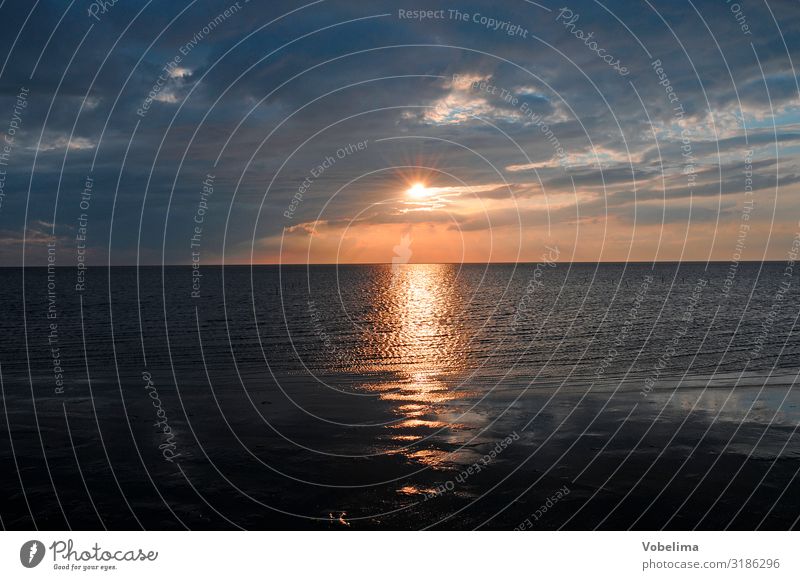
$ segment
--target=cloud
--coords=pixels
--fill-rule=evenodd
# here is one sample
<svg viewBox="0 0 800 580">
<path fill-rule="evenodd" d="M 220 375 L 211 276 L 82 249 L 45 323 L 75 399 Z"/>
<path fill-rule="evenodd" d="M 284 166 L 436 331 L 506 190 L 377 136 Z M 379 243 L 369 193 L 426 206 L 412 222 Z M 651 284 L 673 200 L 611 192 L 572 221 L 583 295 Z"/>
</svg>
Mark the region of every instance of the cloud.
<svg viewBox="0 0 800 580">
<path fill-rule="evenodd" d="M 120 2 L 92 27 L 84 9 L 49 0 L 40 2 L 12 49 L 13 36 L 2 41 L 10 60 L 0 80 L 0 130 L 5 131 L 20 86 L 31 89 L 5 186 L 3 220 L 21 233 L 27 204 L 29 221 L 57 219 L 56 230 L 72 227 L 80 211 L 74 195 L 90 172 L 99 191 L 114 193 L 93 199 L 91 246 L 107 249 L 113 216 L 113 255 L 155 257 L 184 264 L 192 258 L 185 245 L 206 174 L 217 176 L 203 237 L 207 257 L 248 248 L 255 240 L 277 240 L 287 228 L 300 239 L 319 215 L 327 241 L 343 235 L 354 222 L 375 236 L 374 228 L 421 224 L 444 231 L 441 237 L 415 237 L 415 259 L 424 259 L 424 238 L 446 246 L 448 232 L 513 228 L 519 214 L 524 227 L 536 228 L 547 219 L 568 238 L 577 222 L 611 228 L 627 221 L 640 204 L 642 219 L 659 225 L 657 204 L 665 199 L 677 207 L 661 212 L 667 226 L 682 224 L 689 194 L 698 199 L 732 198 L 743 191 L 744 152 L 753 149 L 753 189 L 792 202 L 799 174 L 800 117 L 798 84 L 791 67 L 798 59 L 800 13 L 787 3 L 770 3 L 776 20 L 762 10 L 747 13 L 753 34 L 745 36 L 726 4 L 707 0 L 686 5 L 666 2 L 632 8 L 577 0 L 569 6 L 607 52 L 619 57 L 631 72 L 624 79 L 555 19 L 556 14 L 527 3 L 459 2 L 458 10 L 521 26 L 532 33 L 522 38 L 472 22 L 445 19 L 420 22 L 398 19 L 396 2 L 332 3 L 304 8 L 297 2 L 248 3 L 184 55 L 179 51 L 214 17 L 230 5 L 230 0 L 211 0 L 189 6 L 163 1 L 147 6 Z M 425 166 L 436 203 L 411 205 L 403 197 L 409 166 Z M 292 222 L 280 217 L 312 169 L 331 155 L 337 161 L 308 188 Z M 175 55 L 182 55 L 144 118 L 136 112 Z M 684 137 L 689 139 L 698 182 L 690 190 L 685 177 Z M 9 29 L 20 30 L 25 11 L 4 4 L 0 11 Z M 658 58 L 679 101 L 672 102 L 651 65 Z M 339 147 L 367 140 L 367 151 L 337 159 Z M 790 213 L 780 211 L 776 231 L 789 231 Z M 615 234 L 613 252 L 626 256 L 625 236 Z M 366 242 L 350 246 L 351 257 L 370 248 Z M 705 205 L 695 216 L 699 221 L 711 215 Z"/>
<path fill-rule="evenodd" d="M 40 143 L 29 146 L 30 149 L 37 149 L 42 152 L 47 152 L 55 150 L 59 150 L 68 149 L 72 151 L 90 150 L 96 148 L 96 142 L 86 137 L 80 137 L 74 136 L 71 138 L 67 135 L 50 135 L 52 136 L 43 137 Z"/>
</svg>

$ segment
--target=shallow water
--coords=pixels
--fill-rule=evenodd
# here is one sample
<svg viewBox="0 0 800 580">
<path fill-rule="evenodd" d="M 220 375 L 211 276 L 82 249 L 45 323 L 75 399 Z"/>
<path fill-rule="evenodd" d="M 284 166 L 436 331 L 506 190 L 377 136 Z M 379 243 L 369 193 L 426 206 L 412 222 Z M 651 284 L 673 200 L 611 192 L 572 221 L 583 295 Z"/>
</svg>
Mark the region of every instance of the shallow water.
<svg viewBox="0 0 800 580">
<path fill-rule="evenodd" d="M 0 292 L 4 418 L 0 438 L 2 524 L 11 528 L 163 528 L 516 528 L 529 521 L 531 528 L 785 528 L 797 526 L 798 410 L 794 384 L 800 364 L 800 343 L 792 331 L 800 303 L 796 282 L 783 291 L 784 264 L 739 264 L 729 294 L 724 291 L 729 264 L 593 264 L 312 266 L 203 268 L 194 298 L 191 267 L 89 269 L 85 292 L 75 292 L 73 269 L 57 269 L 49 302 L 46 269 L 0 269 Z M 55 380 L 54 361 L 63 375 L 63 392 Z"/>
</svg>

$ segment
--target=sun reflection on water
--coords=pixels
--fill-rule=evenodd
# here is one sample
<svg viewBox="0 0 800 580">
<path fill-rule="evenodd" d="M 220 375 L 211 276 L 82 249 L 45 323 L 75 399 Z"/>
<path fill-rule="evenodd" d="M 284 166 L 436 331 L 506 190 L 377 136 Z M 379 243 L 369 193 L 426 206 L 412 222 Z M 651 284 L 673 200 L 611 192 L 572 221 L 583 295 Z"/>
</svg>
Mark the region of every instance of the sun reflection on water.
<svg viewBox="0 0 800 580">
<path fill-rule="evenodd" d="M 380 350 L 399 363 L 394 370 L 395 380 L 368 385 L 367 389 L 377 393 L 380 400 L 398 403 L 392 408 L 398 419 L 388 426 L 390 440 L 407 446 L 403 452 L 410 460 L 434 467 L 447 459 L 448 451 L 431 444 L 426 439 L 433 434 L 464 429 L 463 425 L 443 419 L 443 405 L 468 395 L 453 379 L 468 367 L 463 352 L 469 338 L 459 323 L 459 313 L 465 298 L 459 294 L 457 283 L 458 271 L 457 266 L 445 264 L 414 264 L 392 269 L 384 279 L 385 283 L 374 298 L 379 312 L 373 347 Z M 412 445 L 425 440 L 425 445 Z"/>
</svg>

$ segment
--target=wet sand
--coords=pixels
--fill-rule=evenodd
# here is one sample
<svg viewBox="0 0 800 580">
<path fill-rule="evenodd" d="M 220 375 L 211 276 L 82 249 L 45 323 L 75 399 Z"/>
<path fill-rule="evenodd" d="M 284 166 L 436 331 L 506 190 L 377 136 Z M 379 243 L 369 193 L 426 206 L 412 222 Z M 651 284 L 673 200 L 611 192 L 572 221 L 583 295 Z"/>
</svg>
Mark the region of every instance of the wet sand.
<svg viewBox="0 0 800 580">
<path fill-rule="evenodd" d="M 171 463 L 155 452 L 159 440 L 145 405 L 127 403 L 130 431 L 120 400 L 110 394 L 94 399 L 104 438 L 92 436 L 94 421 L 91 400 L 66 402 L 74 452 L 65 437 L 64 408 L 59 400 L 37 400 L 40 428 L 58 498 L 54 495 L 30 412 L 18 401 L 11 406 L 15 452 L 37 527 L 63 529 L 66 515 L 72 528 L 191 528 L 418 529 L 723 529 L 785 529 L 795 526 L 800 510 L 797 449 L 798 397 L 787 385 L 765 387 L 658 389 L 644 397 L 640 391 L 594 392 L 578 387 L 569 390 L 500 388 L 488 394 L 478 389 L 432 404 L 432 393 L 408 393 L 406 388 L 385 389 L 377 396 L 352 396 L 303 381 L 280 381 L 297 406 L 270 387 L 243 392 L 227 389 L 201 395 L 188 391 L 179 398 L 165 397 L 165 408 L 172 410 L 179 457 Z M 15 477 L 5 477 L 2 512 L 6 528 L 29 528 L 32 520 Z M 3 465 L 9 465 L 8 442 L 3 442 Z M 76 455 L 86 484 L 76 473 Z M 229 422 L 220 427 L 220 408 Z"/>
</svg>

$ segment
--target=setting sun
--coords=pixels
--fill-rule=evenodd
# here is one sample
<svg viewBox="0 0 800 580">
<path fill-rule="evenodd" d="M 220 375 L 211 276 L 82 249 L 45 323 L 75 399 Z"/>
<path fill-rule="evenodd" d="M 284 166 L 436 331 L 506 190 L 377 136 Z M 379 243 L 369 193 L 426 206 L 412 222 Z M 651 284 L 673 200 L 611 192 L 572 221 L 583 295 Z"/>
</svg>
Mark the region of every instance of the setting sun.
<svg viewBox="0 0 800 580">
<path fill-rule="evenodd" d="M 407 194 L 411 197 L 418 198 L 422 198 L 427 197 L 430 193 L 427 189 L 423 183 L 417 182 L 412 185 L 407 191 Z"/>
</svg>

